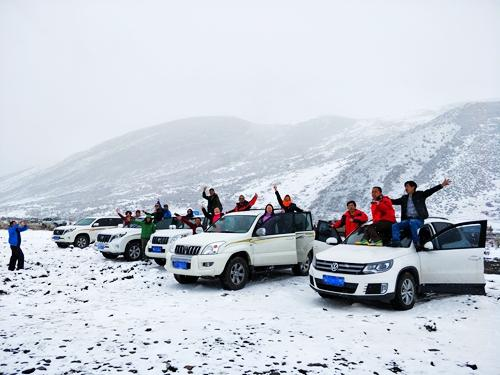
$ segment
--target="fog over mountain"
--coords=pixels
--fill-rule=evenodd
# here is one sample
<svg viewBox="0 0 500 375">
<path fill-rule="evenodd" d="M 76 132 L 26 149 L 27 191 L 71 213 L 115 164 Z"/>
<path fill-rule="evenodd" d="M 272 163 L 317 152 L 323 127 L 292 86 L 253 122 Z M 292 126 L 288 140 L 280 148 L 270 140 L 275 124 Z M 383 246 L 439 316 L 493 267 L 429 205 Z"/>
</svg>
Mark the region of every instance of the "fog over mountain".
<svg viewBox="0 0 500 375">
<path fill-rule="evenodd" d="M 402 120 L 360 120 L 337 117 L 323 117 L 292 125 L 261 125 L 230 117 L 202 117 L 182 119 L 122 135 L 42 170 L 30 170 L 4 177 L 0 183 L 0 215 L 59 215 L 72 218 L 93 213 L 110 213 L 117 207 L 150 209 L 158 197 L 179 212 L 202 204 L 201 189 L 204 185 L 216 187 L 226 209 L 232 208 L 238 194 L 252 195 L 256 191 L 260 196 L 257 206 L 262 207 L 268 202 L 277 203 L 271 187 L 276 182 L 282 193 L 290 193 L 300 207 L 311 209 L 316 217 L 332 218 L 343 211 L 347 200 L 355 199 L 361 209 L 369 210 L 371 186 L 380 185 L 389 196 L 402 195 L 404 180 L 413 179 L 424 189 L 441 182 L 444 177 L 452 178 L 452 186 L 434 195 L 429 201 L 430 214 L 466 218 L 486 217 L 494 221 L 500 220 L 500 102 L 483 102 L 460 105 L 431 116 Z"/>
</svg>

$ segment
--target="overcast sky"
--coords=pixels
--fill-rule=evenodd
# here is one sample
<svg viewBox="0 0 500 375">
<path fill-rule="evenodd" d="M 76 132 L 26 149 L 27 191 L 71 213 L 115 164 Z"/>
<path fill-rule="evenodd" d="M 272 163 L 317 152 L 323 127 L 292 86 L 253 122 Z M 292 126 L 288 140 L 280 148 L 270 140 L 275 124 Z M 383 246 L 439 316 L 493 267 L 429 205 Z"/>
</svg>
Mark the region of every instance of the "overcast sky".
<svg viewBox="0 0 500 375">
<path fill-rule="evenodd" d="M 261 123 L 291 123 L 329 114 L 362 118 L 400 115 L 456 102 L 500 98 L 500 1 L 331 1 L 219 0 L 181 1 L 72 0 L 46 1 L 0 0 L 0 175 L 40 163 L 51 163 L 105 140 L 132 130 L 184 117 L 204 115 L 230 115 Z"/>
</svg>

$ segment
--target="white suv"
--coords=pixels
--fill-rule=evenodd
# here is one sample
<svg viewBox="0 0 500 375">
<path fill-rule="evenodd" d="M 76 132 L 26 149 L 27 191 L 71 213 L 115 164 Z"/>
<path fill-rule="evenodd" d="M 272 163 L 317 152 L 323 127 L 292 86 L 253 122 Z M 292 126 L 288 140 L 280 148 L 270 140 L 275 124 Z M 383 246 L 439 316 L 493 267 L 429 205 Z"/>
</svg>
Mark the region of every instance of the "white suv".
<svg viewBox="0 0 500 375">
<path fill-rule="evenodd" d="M 483 259 L 486 236 L 486 221 L 476 221 L 454 224 L 443 218 L 428 218 L 419 232 L 420 242 L 417 250 L 409 237 L 409 233 L 402 232 L 402 246 L 397 248 L 385 246 L 379 247 L 355 244 L 363 237 L 365 225 L 353 233 L 342 243 L 315 254 L 310 271 L 310 286 L 323 297 L 340 296 L 351 298 L 384 300 L 392 303 L 395 308 L 402 310 L 412 309 L 418 293 L 433 292 L 464 294 L 485 294 L 484 263 Z M 332 244 L 339 242 L 336 236 L 326 240 Z"/>
<path fill-rule="evenodd" d="M 85 248 L 87 247 L 96 240 L 98 234 L 104 230 L 116 227 L 122 223 L 122 219 L 118 217 L 89 217 L 78 220 L 75 224 L 57 227 L 53 232 L 52 240 L 56 242 L 57 246 L 61 248 L 65 248 L 71 245 L 81 248 Z"/>
<path fill-rule="evenodd" d="M 159 266 L 165 266 L 166 262 L 166 254 L 169 252 L 174 252 L 176 241 L 182 238 L 193 235 L 193 231 L 189 226 L 173 218 L 171 219 L 165 219 L 157 225 L 157 231 L 153 234 L 146 247 L 145 252 L 146 256 L 153 259 Z M 197 229 L 199 233 L 203 232 L 203 228 L 199 227 Z M 206 218 L 197 216 L 203 222 Z M 194 223 L 195 218 L 190 219 Z"/>
<path fill-rule="evenodd" d="M 258 221 L 264 214 L 264 210 L 251 210 L 242 212 L 237 212 L 225 215 L 203 233 L 178 240 L 173 251 L 166 254 L 166 269 L 174 274 L 175 279 L 182 284 L 193 283 L 197 281 L 199 277 L 218 277 L 225 289 L 236 290 L 243 288 L 249 279 L 250 273 L 262 269 L 285 268 L 292 268 L 294 274 L 307 276 L 313 253 L 313 243 L 315 234 L 313 230 L 311 214 L 307 212 L 301 213 L 277 213 L 263 224 Z"/>
</svg>

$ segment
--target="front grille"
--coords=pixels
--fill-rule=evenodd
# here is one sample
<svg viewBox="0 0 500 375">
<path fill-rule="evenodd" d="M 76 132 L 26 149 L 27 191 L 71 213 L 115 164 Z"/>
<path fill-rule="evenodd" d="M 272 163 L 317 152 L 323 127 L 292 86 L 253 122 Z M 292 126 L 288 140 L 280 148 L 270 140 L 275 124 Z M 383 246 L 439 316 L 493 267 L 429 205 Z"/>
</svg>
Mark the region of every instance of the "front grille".
<svg viewBox="0 0 500 375">
<path fill-rule="evenodd" d="M 164 237 L 154 236 L 152 239 L 152 243 L 155 244 L 159 244 L 164 245 L 168 244 L 169 238 L 170 237 Z"/>
<path fill-rule="evenodd" d="M 106 243 L 109 242 L 112 236 L 113 235 L 105 234 L 98 234 L 97 237 L 97 242 L 102 242 Z"/>
<path fill-rule="evenodd" d="M 177 246 L 176 244 L 175 250 L 175 254 L 188 255 L 198 255 L 201 249 L 201 246 L 178 245 Z"/>
<path fill-rule="evenodd" d="M 53 234 L 56 235 L 63 235 L 64 231 L 65 230 L 57 229 L 53 231 Z"/>
<path fill-rule="evenodd" d="M 348 263 L 321 260 L 316 258 L 316 263 L 315 268 L 318 270 L 334 273 L 353 274 L 357 275 L 362 274 L 363 269 L 365 268 L 366 264 Z M 338 268 L 334 271 L 331 266 L 335 263 L 338 265 Z"/>
<path fill-rule="evenodd" d="M 315 278 L 316 284 L 316 286 L 320 289 L 328 291 L 343 293 L 351 294 L 355 293 L 356 289 L 357 289 L 358 283 L 345 283 L 343 287 L 325 284 L 322 279 Z"/>
</svg>

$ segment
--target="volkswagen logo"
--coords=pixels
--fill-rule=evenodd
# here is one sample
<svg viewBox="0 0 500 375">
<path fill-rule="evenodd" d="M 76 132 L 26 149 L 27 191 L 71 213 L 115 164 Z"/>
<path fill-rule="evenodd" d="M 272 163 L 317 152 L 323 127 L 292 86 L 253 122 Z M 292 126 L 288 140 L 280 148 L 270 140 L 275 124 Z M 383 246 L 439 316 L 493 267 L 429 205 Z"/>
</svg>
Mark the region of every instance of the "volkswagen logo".
<svg viewBox="0 0 500 375">
<path fill-rule="evenodd" d="M 339 267 L 338 263 L 335 262 L 331 264 L 331 269 L 334 273 L 335 272 L 337 271 Z"/>
</svg>

